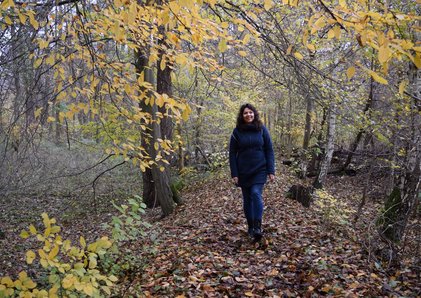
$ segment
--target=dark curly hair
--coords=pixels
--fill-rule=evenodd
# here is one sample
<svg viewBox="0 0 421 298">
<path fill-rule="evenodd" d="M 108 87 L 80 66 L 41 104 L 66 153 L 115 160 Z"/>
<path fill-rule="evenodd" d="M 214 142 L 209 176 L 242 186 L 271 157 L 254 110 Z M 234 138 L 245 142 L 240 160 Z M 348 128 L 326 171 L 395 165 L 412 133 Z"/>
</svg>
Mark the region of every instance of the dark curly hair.
<svg viewBox="0 0 421 298">
<path fill-rule="evenodd" d="M 260 130 L 262 128 L 263 124 L 261 120 L 260 119 L 259 114 L 256 108 L 252 105 L 248 103 L 241 105 L 237 118 L 237 122 L 236 127 L 241 130 L 241 129 L 245 129 L 249 125 L 244 121 L 243 114 L 244 110 L 247 108 L 253 111 L 254 115 L 254 118 L 252 123 L 250 124 L 254 125 L 256 130 Z"/>
</svg>

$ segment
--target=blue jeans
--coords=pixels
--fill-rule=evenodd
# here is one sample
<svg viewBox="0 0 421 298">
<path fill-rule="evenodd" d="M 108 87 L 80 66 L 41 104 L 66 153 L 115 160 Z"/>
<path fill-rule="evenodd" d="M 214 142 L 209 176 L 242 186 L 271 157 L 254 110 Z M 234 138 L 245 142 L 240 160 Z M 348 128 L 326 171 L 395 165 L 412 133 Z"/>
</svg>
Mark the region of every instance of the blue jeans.
<svg viewBox="0 0 421 298">
<path fill-rule="evenodd" d="M 263 210 L 263 200 L 262 196 L 263 188 L 264 184 L 254 184 L 249 187 L 243 187 L 241 188 L 243 196 L 243 207 L 246 219 L 253 221 L 254 220 L 262 220 Z"/>
</svg>

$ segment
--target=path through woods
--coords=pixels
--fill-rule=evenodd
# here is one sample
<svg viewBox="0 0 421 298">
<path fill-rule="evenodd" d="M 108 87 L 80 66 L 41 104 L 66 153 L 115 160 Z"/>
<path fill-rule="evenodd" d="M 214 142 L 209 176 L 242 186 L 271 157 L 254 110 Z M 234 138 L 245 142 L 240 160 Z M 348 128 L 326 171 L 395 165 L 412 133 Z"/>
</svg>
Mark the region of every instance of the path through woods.
<svg viewBox="0 0 421 298">
<path fill-rule="evenodd" d="M 379 264 L 375 265 L 367 261 L 367 256 L 357 243 L 353 229 L 323 224 L 321 214 L 312 208 L 305 209 L 298 202 L 285 198 L 284 193 L 292 183 L 292 178 L 282 174 L 275 183 L 266 185 L 265 194 L 264 228 L 266 239 L 262 244 L 253 244 L 247 238 L 245 221 L 242 212 L 240 190 L 231 185 L 229 177 L 225 176 L 190 188 L 184 196 L 188 203 L 178 209 L 176 213 L 154 225 L 153 230 L 160 231 L 156 255 L 152 254 L 144 272 L 134 278 L 126 289 L 128 294 L 132 289 L 141 289 L 145 296 L 204 297 L 272 297 L 330 295 L 341 297 L 393 295 L 412 297 L 420 294 L 420 286 L 416 279 L 416 274 L 410 270 L 402 270 L 388 275 Z M 337 181 L 327 186 L 337 195 L 347 199 L 358 191 L 358 177 L 336 177 Z M 369 210 L 362 216 L 366 220 L 370 220 Z M 350 202 L 355 207 L 350 207 L 354 213 L 358 203 Z M 337 185 L 334 189 L 330 185 Z M 348 194 L 351 189 L 354 193 Z"/>
</svg>

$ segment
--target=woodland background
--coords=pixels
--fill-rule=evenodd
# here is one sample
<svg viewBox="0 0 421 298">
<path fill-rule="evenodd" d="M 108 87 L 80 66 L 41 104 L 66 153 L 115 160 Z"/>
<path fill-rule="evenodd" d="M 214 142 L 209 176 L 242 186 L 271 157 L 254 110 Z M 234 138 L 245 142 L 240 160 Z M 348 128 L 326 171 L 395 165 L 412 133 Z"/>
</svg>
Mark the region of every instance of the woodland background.
<svg viewBox="0 0 421 298">
<path fill-rule="evenodd" d="M 205 0 L 23 1 L 3 0 L 0 5 L 0 197 L 1 201 L 0 230 L 0 296 L 27 295 L 37 297 L 54 296 L 297 296 L 328 295 L 337 296 L 420 296 L 420 270 L 421 92 L 420 1 L 388 1 Z M 227 143 L 240 105 L 246 102 L 256 105 L 271 134 L 277 156 L 277 181 L 266 188 L 266 239 L 261 243 L 248 243 L 245 237 L 238 191 L 231 185 L 227 165 Z"/>
</svg>

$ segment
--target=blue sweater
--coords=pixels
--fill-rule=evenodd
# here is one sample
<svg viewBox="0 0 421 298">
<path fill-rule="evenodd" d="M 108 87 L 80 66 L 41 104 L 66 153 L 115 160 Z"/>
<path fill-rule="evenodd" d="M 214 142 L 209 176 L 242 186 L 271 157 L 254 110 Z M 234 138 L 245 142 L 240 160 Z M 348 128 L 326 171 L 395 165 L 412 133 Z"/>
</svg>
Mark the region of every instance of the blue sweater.
<svg viewBox="0 0 421 298">
<path fill-rule="evenodd" d="M 271 139 L 267 128 L 263 126 L 260 130 L 253 129 L 241 130 L 237 128 L 234 129 L 230 139 L 229 156 L 230 167 L 231 173 L 231 177 L 239 177 L 239 187 L 249 187 L 254 184 L 265 183 L 267 179 L 267 174 L 275 174 L 275 169 L 274 154 Z"/>
</svg>

